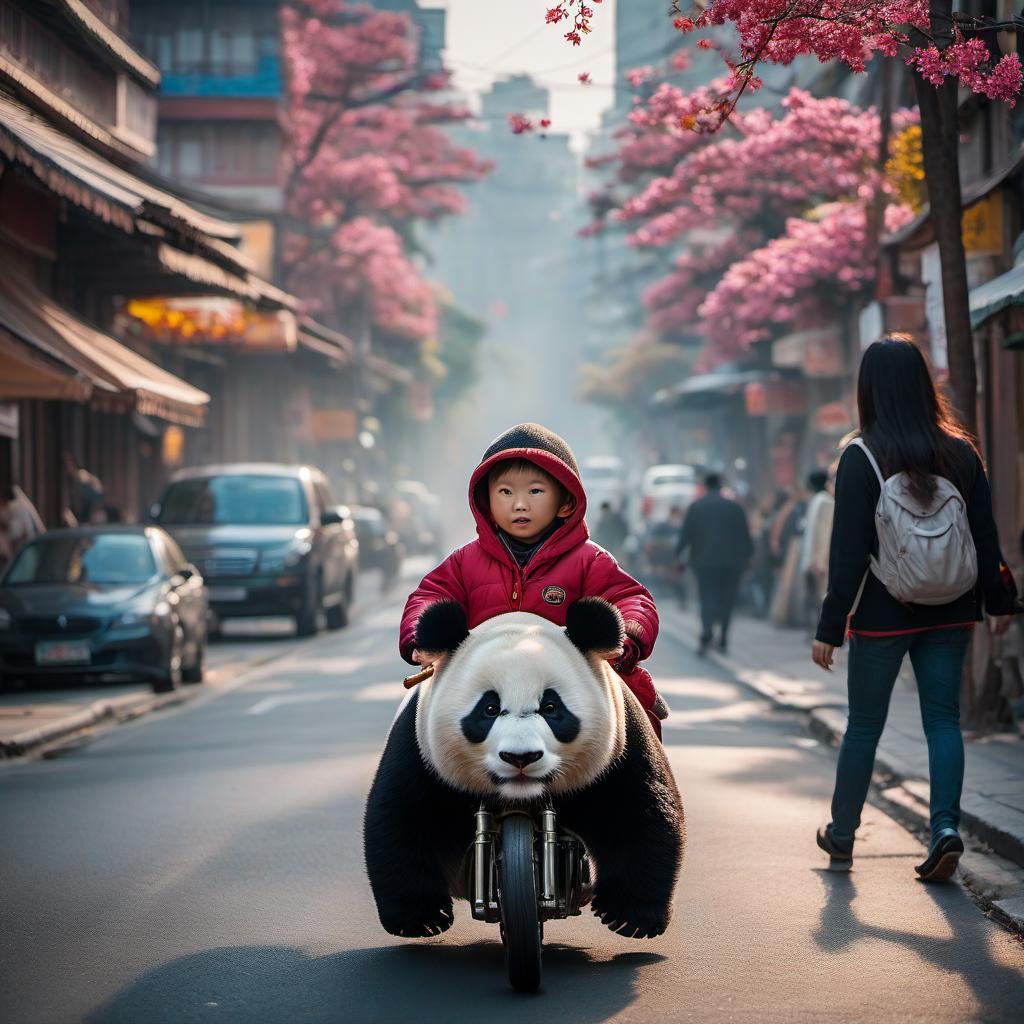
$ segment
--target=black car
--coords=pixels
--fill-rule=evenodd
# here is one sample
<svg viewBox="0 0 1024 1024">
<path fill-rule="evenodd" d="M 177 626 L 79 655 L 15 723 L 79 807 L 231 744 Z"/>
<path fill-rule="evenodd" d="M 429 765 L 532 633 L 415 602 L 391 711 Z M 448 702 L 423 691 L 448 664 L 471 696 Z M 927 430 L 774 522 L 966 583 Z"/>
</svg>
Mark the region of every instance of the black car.
<svg viewBox="0 0 1024 1024">
<path fill-rule="evenodd" d="M 266 464 L 230 464 L 182 470 L 174 474 L 152 512 L 153 519 L 170 532 L 206 579 L 210 607 L 217 619 L 282 615 L 293 616 L 299 636 L 313 635 L 318 629 L 320 611 L 324 612 L 328 628 L 337 629 L 347 625 L 358 566 L 358 541 L 348 508 L 335 504 L 326 476 L 315 467 Z"/>
<path fill-rule="evenodd" d="M 379 509 L 368 506 L 352 506 L 351 512 L 359 543 L 361 569 L 380 569 L 383 589 L 388 589 L 397 579 L 400 573 L 405 550 L 397 532 L 389 525 L 385 516 Z"/>
<path fill-rule="evenodd" d="M 204 581 L 169 534 L 159 528 L 140 526 L 99 526 L 50 531 L 22 546 L 0 581 L 0 677 L 13 678 L 60 676 L 75 678 L 100 675 L 145 676 L 157 693 L 174 690 L 181 681 L 201 683 L 204 669 L 207 607 Z"/>
</svg>

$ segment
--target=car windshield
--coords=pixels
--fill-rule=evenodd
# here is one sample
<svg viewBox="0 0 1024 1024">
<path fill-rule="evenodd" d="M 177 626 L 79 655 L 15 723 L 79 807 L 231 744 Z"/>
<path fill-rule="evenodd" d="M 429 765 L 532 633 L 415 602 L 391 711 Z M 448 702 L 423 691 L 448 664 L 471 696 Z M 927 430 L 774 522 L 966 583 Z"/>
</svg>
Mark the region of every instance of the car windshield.
<svg viewBox="0 0 1024 1024">
<path fill-rule="evenodd" d="M 12 565 L 4 580 L 4 585 L 35 584 L 135 584 L 145 582 L 156 574 L 156 566 L 148 539 L 141 534 L 92 534 L 76 536 L 43 537 L 32 542 L 23 549 Z"/>
<path fill-rule="evenodd" d="M 294 478 L 257 475 L 231 475 L 181 480 L 170 485 L 162 501 L 159 520 L 163 524 L 176 525 L 221 524 L 302 525 L 308 521 L 306 501 L 300 481 Z"/>
<path fill-rule="evenodd" d="M 676 471 L 661 473 L 654 476 L 650 482 L 654 486 L 661 486 L 693 483 L 695 479 L 695 472 L 691 469 L 682 469 Z"/>
<path fill-rule="evenodd" d="M 585 465 L 583 469 L 583 476 L 590 481 L 617 480 L 621 477 L 622 473 L 621 468 L 613 464 L 607 464 L 603 465 Z"/>
</svg>

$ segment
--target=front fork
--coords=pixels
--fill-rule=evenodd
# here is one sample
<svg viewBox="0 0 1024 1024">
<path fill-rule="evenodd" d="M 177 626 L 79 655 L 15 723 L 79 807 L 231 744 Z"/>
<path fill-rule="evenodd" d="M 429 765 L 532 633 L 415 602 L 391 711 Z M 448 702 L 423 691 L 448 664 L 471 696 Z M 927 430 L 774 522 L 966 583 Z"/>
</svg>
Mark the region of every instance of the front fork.
<svg viewBox="0 0 1024 1024">
<path fill-rule="evenodd" d="M 590 897 L 590 866 L 586 851 L 581 841 L 573 835 L 559 833 L 556 812 L 548 805 L 535 818 L 535 863 L 537 867 L 538 909 L 541 920 L 572 916 L 580 913 L 580 908 Z M 474 919 L 494 923 L 499 922 L 501 917 L 497 871 L 499 852 L 499 830 L 497 817 L 482 804 L 477 812 L 472 864 L 472 912 Z"/>
</svg>

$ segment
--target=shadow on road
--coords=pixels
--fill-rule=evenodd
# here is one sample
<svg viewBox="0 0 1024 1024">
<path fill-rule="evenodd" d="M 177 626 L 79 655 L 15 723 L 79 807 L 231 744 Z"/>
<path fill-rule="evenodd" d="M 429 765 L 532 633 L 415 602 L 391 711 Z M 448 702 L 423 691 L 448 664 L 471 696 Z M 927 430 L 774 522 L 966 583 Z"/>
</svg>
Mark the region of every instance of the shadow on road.
<svg viewBox="0 0 1024 1024">
<path fill-rule="evenodd" d="M 226 1024 L 293 1021 L 395 1024 L 399 1020 L 427 1024 L 473 1019 L 522 1023 L 524 1012 L 584 1024 L 609 1020 L 634 1000 L 641 971 L 666 959 L 652 952 L 623 953 L 608 959 L 571 947 L 553 945 L 544 949 L 545 987 L 538 995 L 517 995 L 506 983 L 501 945 L 494 941 L 461 945 L 436 943 L 378 947 L 315 957 L 297 949 L 275 946 L 228 947 L 208 950 L 179 959 L 147 973 L 87 1018 L 87 1024 L 187 1024 L 210 1021 Z"/>
<path fill-rule="evenodd" d="M 854 907 L 858 887 L 852 875 L 821 870 L 820 876 L 826 895 L 818 926 L 812 935 L 818 945 L 826 953 L 841 953 L 863 941 L 880 940 L 902 946 L 949 976 L 959 976 L 974 995 L 986 1021 L 1019 1021 L 1021 1007 L 1020 970 L 1000 964 L 992 955 L 990 941 L 994 935 L 998 941 L 1015 942 L 1011 937 L 993 929 L 961 886 L 954 884 L 924 886 L 950 927 L 946 936 L 938 936 L 876 925 L 860 919 Z"/>
</svg>

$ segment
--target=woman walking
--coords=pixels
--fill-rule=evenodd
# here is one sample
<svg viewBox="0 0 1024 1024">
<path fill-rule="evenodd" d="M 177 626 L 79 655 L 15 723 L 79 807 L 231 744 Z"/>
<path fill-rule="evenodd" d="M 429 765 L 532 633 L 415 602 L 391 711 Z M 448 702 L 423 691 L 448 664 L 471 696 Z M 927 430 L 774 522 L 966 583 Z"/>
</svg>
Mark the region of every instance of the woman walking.
<svg viewBox="0 0 1024 1024">
<path fill-rule="evenodd" d="M 909 654 L 916 678 L 929 755 L 931 839 L 928 856 L 915 870 L 922 880 L 943 881 L 952 876 L 964 847 L 958 832 L 965 752 L 959 722 L 960 677 L 972 628 L 986 610 L 996 632 L 1004 632 L 1019 607 L 1014 582 L 1002 559 L 985 471 L 974 443 L 937 392 L 921 352 L 908 337 L 888 334 L 870 346 L 863 356 L 858 379 L 859 435 L 845 448 L 838 466 L 828 585 L 811 654 L 815 663 L 830 672 L 835 648 L 849 635 L 848 722 L 839 755 L 830 823 L 818 830 L 817 843 L 830 856 L 834 868 L 847 870 L 852 866 L 854 839 L 871 780 L 876 748 L 885 724 L 892 689 L 905 656 Z M 896 521 L 912 527 L 892 543 Z M 941 535 L 934 522 L 944 515 L 949 525 Z M 930 514 L 939 511 L 932 523 L 907 517 Z M 915 573 L 934 578 L 918 583 Z M 900 505 L 885 505 L 895 495 Z"/>
</svg>

